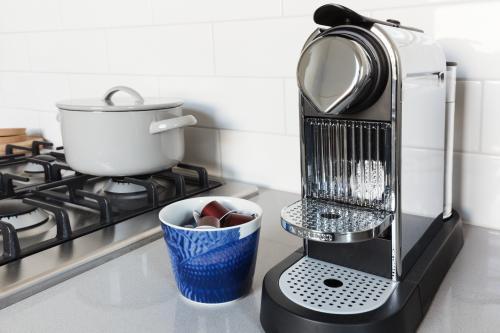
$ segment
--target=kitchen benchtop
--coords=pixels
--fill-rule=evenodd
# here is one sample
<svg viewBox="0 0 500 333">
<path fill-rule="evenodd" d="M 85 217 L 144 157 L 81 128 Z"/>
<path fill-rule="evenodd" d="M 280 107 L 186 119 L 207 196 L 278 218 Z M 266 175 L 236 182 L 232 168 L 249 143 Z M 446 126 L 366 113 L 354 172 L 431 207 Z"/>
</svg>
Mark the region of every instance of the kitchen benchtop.
<svg viewBox="0 0 500 333">
<path fill-rule="evenodd" d="M 264 210 L 257 265 L 251 294 L 239 300 L 221 305 L 201 305 L 188 301 L 179 295 L 171 271 L 165 244 L 162 238 L 32 296 L 0 311 L 0 332 L 123 332 L 261 332 L 259 317 L 261 285 L 265 272 L 301 245 L 301 241 L 281 230 L 279 219 L 281 207 L 297 199 L 298 195 L 261 188 L 260 194 L 252 199 L 259 203 Z M 430 309 L 420 327 L 419 332 L 491 332 L 500 331 L 500 232 L 477 227 L 465 226 L 465 245 L 442 284 Z"/>
</svg>

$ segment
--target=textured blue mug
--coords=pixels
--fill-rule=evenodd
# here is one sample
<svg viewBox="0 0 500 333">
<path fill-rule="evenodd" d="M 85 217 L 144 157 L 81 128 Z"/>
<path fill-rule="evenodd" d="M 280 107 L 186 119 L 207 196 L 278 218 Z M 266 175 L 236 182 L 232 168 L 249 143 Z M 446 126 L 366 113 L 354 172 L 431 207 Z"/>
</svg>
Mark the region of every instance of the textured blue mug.
<svg viewBox="0 0 500 333">
<path fill-rule="evenodd" d="M 178 201 L 163 208 L 159 215 L 165 239 L 171 260 L 171 264 L 178 288 L 183 296 L 191 300 L 202 303 L 221 303 L 231 301 L 244 296 L 251 288 L 257 255 L 262 209 L 256 204 L 248 200 L 229 197 L 200 197 Z M 196 229 L 183 227 L 182 224 L 193 218 L 193 210 L 200 212 L 205 205 L 215 199 L 228 209 L 249 212 L 256 215 L 255 219 L 244 224 L 232 227 L 215 229 Z"/>
</svg>

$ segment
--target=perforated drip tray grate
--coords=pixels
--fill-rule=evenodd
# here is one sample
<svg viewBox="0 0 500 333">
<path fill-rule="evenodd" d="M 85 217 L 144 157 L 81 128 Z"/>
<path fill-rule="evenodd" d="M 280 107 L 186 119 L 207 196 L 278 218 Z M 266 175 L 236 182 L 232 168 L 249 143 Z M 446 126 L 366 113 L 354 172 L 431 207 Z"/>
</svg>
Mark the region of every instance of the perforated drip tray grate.
<svg viewBox="0 0 500 333">
<path fill-rule="evenodd" d="M 317 199 L 305 198 L 282 209 L 281 214 L 281 223 L 283 228 L 289 232 L 300 237 L 325 242 L 354 242 L 368 240 L 376 237 L 390 225 L 392 221 L 392 214 L 389 212 L 359 207 Z"/>
<path fill-rule="evenodd" d="M 366 273 L 307 257 L 303 257 L 281 275 L 279 282 L 279 286 L 284 295 L 296 304 L 315 311 L 333 314 L 354 314 L 366 312 L 373 310 L 384 304 L 392 293 L 398 283 L 385 278 Z"/>
</svg>

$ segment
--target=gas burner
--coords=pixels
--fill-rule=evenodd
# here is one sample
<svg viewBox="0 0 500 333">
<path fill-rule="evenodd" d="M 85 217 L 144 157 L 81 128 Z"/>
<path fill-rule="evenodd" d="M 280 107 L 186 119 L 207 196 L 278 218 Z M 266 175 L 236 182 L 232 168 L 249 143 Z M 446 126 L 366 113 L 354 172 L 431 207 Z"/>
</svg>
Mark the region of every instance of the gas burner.
<svg viewBox="0 0 500 333">
<path fill-rule="evenodd" d="M 0 201 L 0 219 L 5 222 L 12 224 L 16 230 L 20 231 L 38 226 L 48 221 L 49 219 L 49 214 L 41 209 L 24 203 L 19 199 L 5 199 Z"/>
<path fill-rule="evenodd" d="M 135 184 L 126 182 L 122 179 L 116 178 L 110 178 L 104 186 L 103 190 L 108 193 L 117 194 L 129 194 L 142 193 L 146 192 L 146 188 L 140 185 Z"/>
<path fill-rule="evenodd" d="M 24 172 L 29 173 L 44 173 L 44 169 L 42 164 L 40 164 L 36 163 L 31 161 L 27 163 L 25 167 Z M 47 162 L 52 163 L 56 161 L 56 157 L 49 155 L 39 155 L 35 157 L 38 161 L 39 160 Z"/>
</svg>

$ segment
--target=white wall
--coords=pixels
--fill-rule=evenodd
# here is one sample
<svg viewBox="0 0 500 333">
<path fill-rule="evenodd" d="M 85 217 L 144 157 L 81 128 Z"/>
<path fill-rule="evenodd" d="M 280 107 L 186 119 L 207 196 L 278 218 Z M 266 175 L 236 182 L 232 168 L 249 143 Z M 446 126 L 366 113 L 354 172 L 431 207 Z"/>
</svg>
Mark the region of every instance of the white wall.
<svg viewBox="0 0 500 333">
<path fill-rule="evenodd" d="M 286 0 L 211 0 L 0 0 L 0 127 L 23 126 L 43 129 L 45 136 L 57 141 L 58 128 L 55 118 L 54 101 L 70 97 L 99 96 L 110 86 L 120 84 L 130 85 L 146 96 L 179 96 L 185 99 L 187 112 L 199 116 L 199 126 L 187 131 L 188 148 L 187 161 L 206 164 L 212 173 L 289 191 L 299 191 L 299 161 L 298 150 L 297 95 L 294 73 L 299 51 L 306 37 L 314 28 L 312 17 L 313 10 L 326 1 Z M 458 92 L 455 188 L 455 205 L 471 223 L 500 229 L 497 209 L 500 205 L 500 72 L 500 20 L 496 17 L 500 10 L 500 1 L 406 0 L 348 0 L 342 4 L 378 18 L 397 18 L 405 24 L 421 27 L 441 41 L 449 59 L 460 62 Z"/>
</svg>

